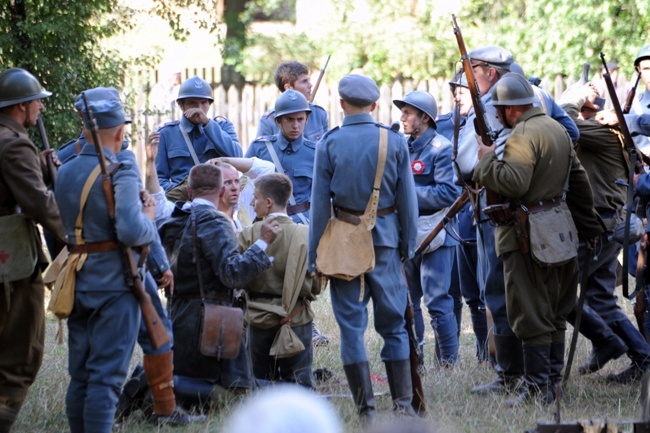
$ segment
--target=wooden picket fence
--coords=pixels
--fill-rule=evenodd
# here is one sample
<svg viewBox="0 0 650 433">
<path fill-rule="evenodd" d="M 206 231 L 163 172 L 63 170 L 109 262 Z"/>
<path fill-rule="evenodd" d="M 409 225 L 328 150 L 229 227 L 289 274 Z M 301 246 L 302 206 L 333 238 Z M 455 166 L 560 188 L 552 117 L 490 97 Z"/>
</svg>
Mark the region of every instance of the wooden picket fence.
<svg viewBox="0 0 650 433">
<path fill-rule="evenodd" d="M 262 115 L 273 106 L 276 99 L 280 94 L 275 85 L 247 84 L 240 90 L 233 85 L 226 89 L 218 83 L 214 83 L 215 73 L 214 68 L 184 70 L 182 80 L 197 74 L 213 84 L 214 102 L 209 113 L 212 117 L 223 116 L 229 119 L 234 125 L 244 152 L 255 138 L 259 121 Z M 144 160 L 144 143 L 149 133 L 168 121 L 177 119 L 180 114 L 178 107 L 174 104 L 174 92 L 170 88 L 163 108 L 160 103 L 154 104 L 152 96 L 164 86 L 157 79 L 159 73 L 152 73 L 152 77 L 144 89 L 138 92 L 139 96 L 132 113 L 134 125 L 133 143 L 140 162 Z M 400 99 L 413 90 L 422 90 L 430 92 L 437 100 L 440 115 L 453 109 L 453 100 L 448 83 L 449 79 L 441 78 L 417 81 L 409 80 L 398 81 L 380 86 L 380 97 L 376 109 L 372 114 L 376 120 L 388 125 L 400 118 L 400 111 L 391 103 L 395 99 Z M 339 96 L 337 90 L 337 83 L 332 77 L 328 83 L 323 79 L 314 101 L 329 113 L 330 128 L 341 124 L 343 114 L 339 104 Z M 566 78 L 558 74 L 555 78 L 545 78 L 541 84 L 552 96 L 561 95 L 564 90 L 576 80 L 571 77 Z M 311 81 L 316 83 L 316 77 Z"/>
</svg>

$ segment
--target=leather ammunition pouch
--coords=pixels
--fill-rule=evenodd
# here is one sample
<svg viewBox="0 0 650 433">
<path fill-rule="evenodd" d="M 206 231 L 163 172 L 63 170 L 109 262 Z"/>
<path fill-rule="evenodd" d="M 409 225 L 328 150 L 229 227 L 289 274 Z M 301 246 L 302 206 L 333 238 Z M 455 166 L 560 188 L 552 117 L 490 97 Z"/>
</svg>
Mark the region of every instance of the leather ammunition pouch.
<svg viewBox="0 0 650 433">
<path fill-rule="evenodd" d="M 505 202 L 487 206 L 482 209 L 483 212 L 493 224 L 498 225 L 505 225 L 513 223 L 513 212 L 512 207 L 510 202 Z"/>
</svg>

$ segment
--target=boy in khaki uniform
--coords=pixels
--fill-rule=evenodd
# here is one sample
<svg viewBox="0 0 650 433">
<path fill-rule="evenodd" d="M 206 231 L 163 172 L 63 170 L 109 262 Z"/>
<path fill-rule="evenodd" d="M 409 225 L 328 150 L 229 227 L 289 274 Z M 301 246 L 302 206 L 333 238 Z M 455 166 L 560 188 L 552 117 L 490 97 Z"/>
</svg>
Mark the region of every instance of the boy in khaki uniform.
<svg viewBox="0 0 650 433">
<path fill-rule="evenodd" d="M 271 173 L 259 177 L 255 183 L 254 198 L 252 204 L 259 219 L 273 215 L 282 228 L 282 232 L 266 252 L 273 260 L 273 265 L 245 287 L 250 299 L 247 318 L 251 328 L 249 345 L 255 378 L 263 380 L 294 382 L 313 389 L 311 366 L 313 358 L 312 343 L 312 323 L 314 316 L 310 304 L 320 292 L 320 286 L 307 269 L 307 254 L 308 226 L 296 224 L 286 213 L 287 204 L 292 192 L 291 180 L 285 174 Z M 245 250 L 259 238 L 262 221 L 246 228 L 238 236 L 241 251 Z"/>
</svg>

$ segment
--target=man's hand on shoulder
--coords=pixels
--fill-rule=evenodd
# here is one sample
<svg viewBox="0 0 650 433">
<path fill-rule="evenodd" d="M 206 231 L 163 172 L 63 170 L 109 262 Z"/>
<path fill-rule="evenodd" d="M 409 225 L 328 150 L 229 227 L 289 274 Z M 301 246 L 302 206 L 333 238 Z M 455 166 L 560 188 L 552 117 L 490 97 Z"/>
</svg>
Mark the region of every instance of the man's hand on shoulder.
<svg viewBox="0 0 650 433">
<path fill-rule="evenodd" d="M 262 222 L 260 234 L 260 239 L 264 241 L 268 244 L 272 243 L 282 231 L 282 229 L 277 221 L 275 217 L 268 217 Z"/>
</svg>

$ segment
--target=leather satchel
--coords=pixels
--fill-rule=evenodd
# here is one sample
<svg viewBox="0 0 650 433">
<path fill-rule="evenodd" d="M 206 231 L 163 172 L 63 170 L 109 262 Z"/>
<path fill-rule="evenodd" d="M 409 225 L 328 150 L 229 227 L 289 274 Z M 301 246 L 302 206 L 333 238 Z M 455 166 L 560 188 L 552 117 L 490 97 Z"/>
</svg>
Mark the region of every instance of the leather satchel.
<svg viewBox="0 0 650 433">
<path fill-rule="evenodd" d="M 244 325 L 242 309 L 235 307 L 225 306 L 206 302 L 206 297 L 203 286 L 203 280 L 201 268 L 201 260 L 198 253 L 199 245 L 197 238 L 195 214 L 192 208 L 190 216 L 193 244 L 193 260 L 195 261 L 202 303 L 201 310 L 201 318 L 198 342 L 198 348 L 200 353 L 205 356 L 215 357 L 219 359 L 236 359 L 239 354 L 242 340 Z"/>
<path fill-rule="evenodd" d="M 244 325 L 243 316 L 243 311 L 238 308 L 219 305 L 203 302 L 201 310 L 201 321 L 199 337 L 199 350 L 202 355 L 206 356 L 215 357 L 218 359 L 236 359 L 240 351 Z"/>
<path fill-rule="evenodd" d="M 324 275 L 348 281 L 352 280 L 373 270 L 375 266 L 375 257 L 372 232 L 376 222 L 379 197 L 379 189 L 384 170 L 387 152 L 387 130 L 380 127 L 380 137 L 377 169 L 373 189 L 364 214 L 358 217 L 358 221 L 347 221 L 334 217 L 330 218 L 317 247 L 316 267 Z"/>
</svg>

